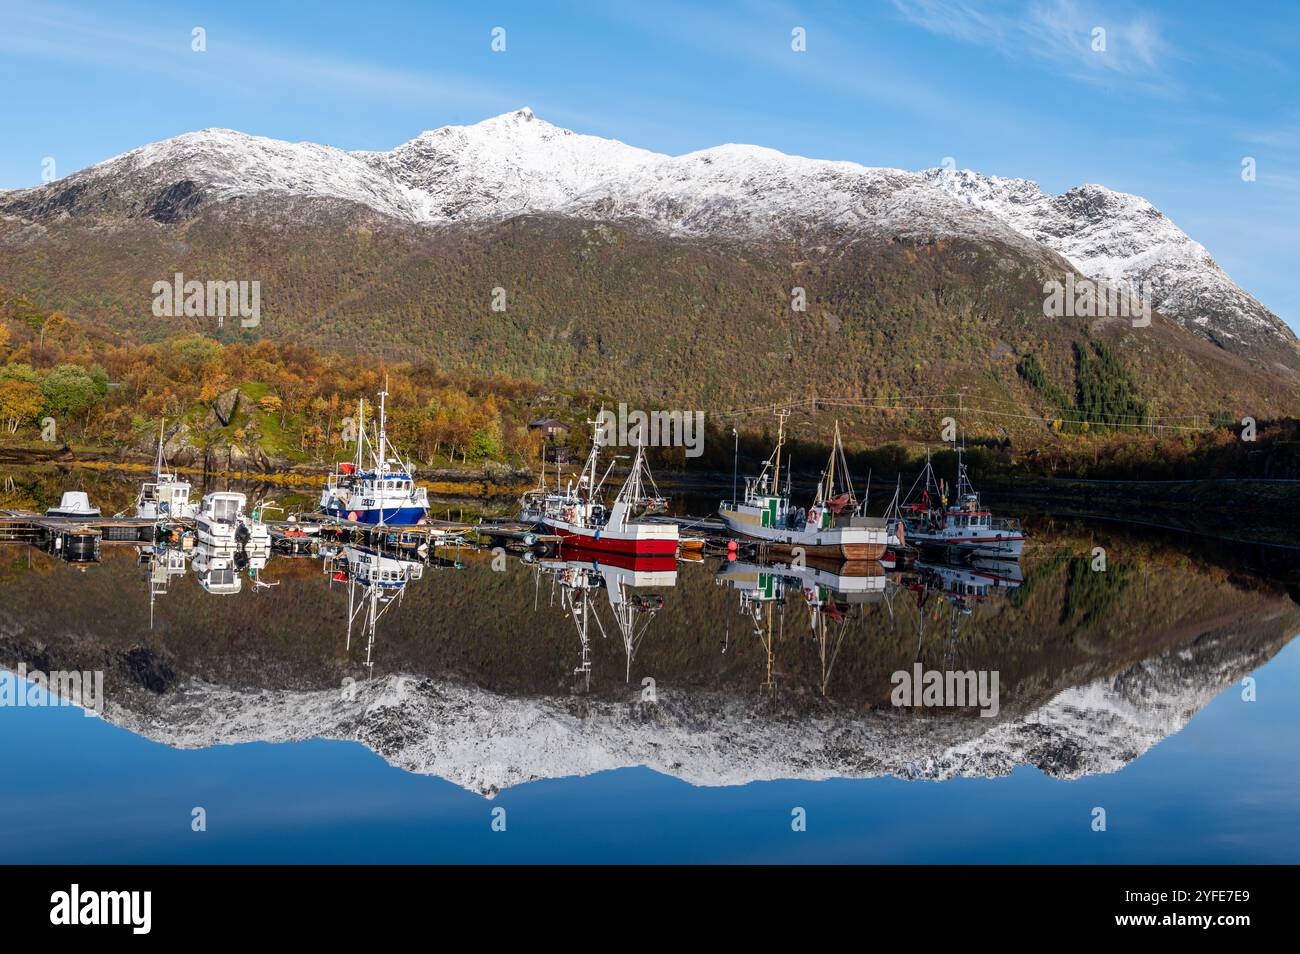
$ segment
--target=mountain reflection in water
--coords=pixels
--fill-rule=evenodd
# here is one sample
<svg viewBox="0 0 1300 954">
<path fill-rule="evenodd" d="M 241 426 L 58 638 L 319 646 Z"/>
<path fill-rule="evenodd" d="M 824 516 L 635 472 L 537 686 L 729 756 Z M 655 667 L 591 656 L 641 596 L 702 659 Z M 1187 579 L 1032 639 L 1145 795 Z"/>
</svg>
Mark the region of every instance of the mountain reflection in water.
<svg viewBox="0 0 1300 954">
<path fill-rule="evenodd" d="M 1181 727 L 1215 695 L 1273 657 L 1300 629 L 1293 564 L 1260 572 L 1228 558 L 1114 530 L 1044 522 L 1020 565 L 986 561 L 952 565 L 924 560 L 897 572 L 874 564 L 801 566 L 712 559 L 592 560 L 575 551 L 544 559 L 465 549 L 390 552 L 352 546 L 325 547 L 317 554 L 216 566 L 212 553 L 106 546 L 100 563 L 79 570 L 17 543 L 0 550 L 0 666 L 105 671 L 106 719 L 143 736 L 177 747 L 324 737 L 356 740 L 407 771 L 438 775 L 485 795 L 530 780 L 641 764 L 703 786 L 779 778 L 998 776 L 1024 764 L 1064 778 L 1117 770 Z M 896 707 L 891 700 L 894 672 L 923 670 L 997 672 L 1000 697 L 995 718 L 982 717 L 977 706 Z M 1105 572 L 1092 570 L 1092 548 L 1101 543 L 1109 553 Z"/>
</svg>

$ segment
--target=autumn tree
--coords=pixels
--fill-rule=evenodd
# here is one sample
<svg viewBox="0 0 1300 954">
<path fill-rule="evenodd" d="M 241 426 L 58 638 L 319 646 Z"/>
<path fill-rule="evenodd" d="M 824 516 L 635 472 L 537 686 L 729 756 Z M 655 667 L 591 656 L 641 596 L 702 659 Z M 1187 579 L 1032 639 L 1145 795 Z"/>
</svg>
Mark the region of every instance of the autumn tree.
<svg viewBox="0 0 1300 954">
<path fill-rule="evenodd" d="M 29 381 L 16 378 L 0 378 L 0 417 L 10 434 L 15 434 L 19 426 L 36 418 L 40 413 L 44 404 L 44 398 L 40 387 Z"/>
</svg>

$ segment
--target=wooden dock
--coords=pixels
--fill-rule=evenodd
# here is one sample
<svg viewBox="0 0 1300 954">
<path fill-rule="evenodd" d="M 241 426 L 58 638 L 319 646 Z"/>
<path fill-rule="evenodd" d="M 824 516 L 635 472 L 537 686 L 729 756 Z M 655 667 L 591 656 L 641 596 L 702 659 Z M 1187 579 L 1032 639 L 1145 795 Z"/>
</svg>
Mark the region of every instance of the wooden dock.
<svg viewBox="0 0 1300 954">
<path fill-rule="evenodd" d="M 476 528 L 479 538 L 487 540 L 490 545 L 499 545 L 511 549 L 532 549 L 536 548 L 551 549 L 557 548 L 562 539 L 559 535 L 541 532 L 533 525 L 511 520 L 485 521 L 479 523 Z"/>
<path fill-rule="evenodd" d="M 18 510 L 0 510 L 0 541 L 20 541 L 37 543 L 74 532 L 97 533 L 104 543 L 129 543 L 154 542 L 158 530 L 155 521 L 142 518 L 112 517 L 59 517 Z"/>
</svg>

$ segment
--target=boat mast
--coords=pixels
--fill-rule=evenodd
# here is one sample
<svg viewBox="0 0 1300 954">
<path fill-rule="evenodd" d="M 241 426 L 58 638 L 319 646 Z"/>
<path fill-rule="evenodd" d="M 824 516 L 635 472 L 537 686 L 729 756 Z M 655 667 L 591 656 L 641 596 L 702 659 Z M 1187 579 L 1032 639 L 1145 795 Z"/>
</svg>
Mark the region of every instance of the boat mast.
<svg viewBox="0 0 1300 954">
<path fill-rule="evenodd" d="M 581 498 L 582 486 L 585 480 L 588 489 L 586 501 L 589 505 L 593 500 L 596 488 L 597 464 L 599 449 L 599 434 L 600 422 L 599 418 L 587 422 L 593 426 L 592 447 L 579 479 L 576 494 Z"/>
<path fill-rule="evenodd" d="M 372 448 L 372 453 L 376 454 L 376 475 L 382 478 L 387 472 L 386 408 L 387 384 L 387 379 L 383 390 L 379 391 L 380 404 L 378 448 Z"/>
<path fill-rule="evenodd" d="M 838 421 L 835 421 L 834 442 L 828 463 L 825 480 L 824 501 L 828 503 L 832 498 L 834 491 L 834 479 L 836 459 L 836 453 L 839 446 L 840 438 L 840 433 Z"/>
<path fill-rule="evenodd" d="M 779 422 L 778 439 L 775 454 L 775 468 L 773 486 L 774 493 L 780 495 L 780 484 L 781 452 L 784 440 L 784 422 L 791 412 L 787 409 L 781 409 L 776 412 Z"/>
<path fill-rule="evenodd" d="M 365 442 L 364 407 L 364 398 L 359 398 L 358 413 L 355 458 L 355 470 L 358 476 L 363 471 L 363 446 Z"/>
</svg>

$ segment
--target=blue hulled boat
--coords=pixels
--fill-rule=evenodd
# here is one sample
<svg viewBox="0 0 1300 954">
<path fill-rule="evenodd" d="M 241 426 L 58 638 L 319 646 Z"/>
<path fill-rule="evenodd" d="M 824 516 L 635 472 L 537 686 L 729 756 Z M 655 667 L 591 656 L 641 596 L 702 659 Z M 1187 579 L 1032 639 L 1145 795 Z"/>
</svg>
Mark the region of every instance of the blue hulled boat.
<svg viewBox="0 0 1300 954">
<path fill-rule="evenodd" d="M 365 524 L 402 526 L 424 523 L 428 505 L 427 490 L 415 484 L 412 470 L 402 459 L 386 436 L 386 391 L 381 391 L 379 416 L 373 441 L 365 425 L 363 399 L 358 406 L 356 457 L 352 462 L 339 463 L 334 474 L 330 475 L 321 496 L 320 509 L 329 515 Z"/>
</svg>

